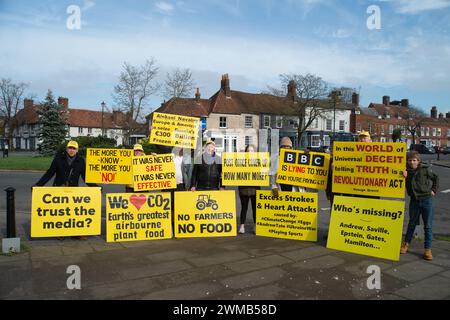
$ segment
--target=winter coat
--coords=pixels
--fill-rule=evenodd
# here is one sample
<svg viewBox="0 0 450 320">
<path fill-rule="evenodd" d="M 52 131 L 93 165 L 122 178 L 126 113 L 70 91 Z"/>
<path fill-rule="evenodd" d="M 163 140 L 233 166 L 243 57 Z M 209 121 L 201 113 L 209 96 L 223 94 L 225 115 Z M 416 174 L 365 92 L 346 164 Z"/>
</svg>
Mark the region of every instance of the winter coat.
<svg viewBox="0 0 450 320">
<path fill-rule="evenodd" d="M 216 161 L 210 165 L 206 164 L 202 156 L 202 164 L 195 163 L 193 168 L 191 182 L 191 188 L 194 187 L 198 190 L 217 190 L 222 187 L 222 176 L 221 178 L 222 170 L 222 166 L 220 158 L 216 156 Z"/>
<path fill-rule="evenodd" d="M 85 170 L 86 166 L 85 161 L 79 154 L 76 154 L 70 166 L 67 159 L 68 155 L 66 151 L 56 155 L 52 162 L 50 167 L 37 183 L 36 182 L 35 186 L 43 186 L 54 176 L 53 186 L 79 186 L 79 180 L 80 174 L 84 182 L 85 180 Z M 96 186 L 96 184 L 87 184 L 91 186 Z"/>
<path fill-rule="evenodd" d="M 428 166 L 422 164 L 415 170 L 409 169 L 407 170 L 406 187 L 408 195 L 414 200 L 421 200 L 426 198 L 431 197 L 431 191 L 433 191 L 436 195 L 438 187 L 438 176 L 434 173 L 431 170 Z"/>
</svg>

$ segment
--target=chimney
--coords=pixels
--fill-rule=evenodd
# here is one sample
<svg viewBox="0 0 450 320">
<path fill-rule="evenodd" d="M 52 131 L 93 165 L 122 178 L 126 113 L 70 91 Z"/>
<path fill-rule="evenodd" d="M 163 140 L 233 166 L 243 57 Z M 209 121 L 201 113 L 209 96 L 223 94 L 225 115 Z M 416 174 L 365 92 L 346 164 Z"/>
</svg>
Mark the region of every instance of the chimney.
<svg viewBox="0 0 450 320">
<path fill-rule="evenodd" d="M 24 99 L 24 108 L 32 108 L 33 106 L 33 100 L 31 99 Z"/>
<path fill-rule="evenodd" d="M 446 114 L 446 118 L 449 119 L 450 119 L 450 112 L 447 112 Z"/>
<path fill-rule="evenodd" d="M 383 105 L 388 106 L 390 105 L 390 97 L 388 96 L 383 96 L 382 101 L 383 99 Z"/>
<path fill-rule="evenodd" d="M 288 91 L 287 96 L 288 97 L 293 99 L 291 100 L 295 102 L 297 99 L 297 91 L 296 93 L 297 87 L 296 82 L 294 80 L 290 80 L 287 87 Z"/>
<path fill-rule="evenodd" d="M 439 113 L 439 119 L 443 119 L 444 117 L 443 113 Z"/>
<path fill-rule="evenodd" d="M 117 125 L 122 125 L 124 121 L 124 115 L 122 111 L 117 110 L 113 110 L 113 114 L 112 115 L 113 119 L 113 123 Z"/>
<path fill-rule="evenodd" d="M 409 106 L 409 100 L 407 99 L 402 99 L 401 102 L 401 106 L 408 108 Z"/>
<path fill-rule="evenodd" d="M 230 97 L 230 83 L 228 74 L 223 74 L 225 75 L 222 75 L 221 85 L 221 89 L 224 91 L 226 96 L 229 97 Z"/>
<path fill-rule="evenodd" d="M 201 96 L 199 91 L 199 87 L 198 89 L 197 87 L 195 95 L 195 99 L 198 103 L 199 101 Z"/>
<path fill-rule="evenodd" d="M 68 109 L 69 103 L 68 98 L 63 97 L 59 97 L 58 100 L 58 104 L 63 106 L 64 109 Z"/>
<path fill-rule="evenodd" d="M 358 94 L 354 92 L 352 95 L 352 104 L 356 106 L 359 106 L 359 94 Z"/>
<path fill-rule="evenodd" d="M 437 119 L 437 107 L 435 106 L 434 105 L 431 109 L 431 118 Z"/>
</svg>

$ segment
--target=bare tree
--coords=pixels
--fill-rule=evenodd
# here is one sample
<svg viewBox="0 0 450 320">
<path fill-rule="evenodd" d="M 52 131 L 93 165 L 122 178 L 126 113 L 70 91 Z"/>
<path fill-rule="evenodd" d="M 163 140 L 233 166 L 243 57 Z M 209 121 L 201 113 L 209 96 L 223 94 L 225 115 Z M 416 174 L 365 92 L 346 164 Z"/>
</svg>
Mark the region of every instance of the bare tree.
<svg viewBox="0 0 450 320">
<path fill-rule="evenodd" d="M 268 87 L 269 93 L 279 96 L 286 96 L 288 93 L 288 86 L 295 85 L 295 89 L 297 97 L 294 106 L 299 119 L 299 123 L 297 131 L 298 139 L 299 143 L 301 140 L 303 135 L 310 125 L 326 110 L 329 103 L 326 99 L 329 93 L 328 84 L 320 77 L 309 73 L 304 75 L 300 74 L 280 74 L 281 89 Z"/>
<path fill-rule="evenodd" d="M 145 64 L 141 66 L 134 66 L 126 62 L 124 63 L 122 72 L 119 77 L 119 82 L 114 88 L 113 98 L 115 103 L 121 111 L 125 112 L 125 126 L 127 127 L 127 131 L 125 135 L 126 141 L 128 141 L 129 136 L 138 129 L 137 121 L 143 121 L 143 116 L 144 110 L 151 95 L 155 94 L 159 90 L 160 85 L 154 81 L 159 69 L 156 65 L 156 61 L 152 58 L 151 60 L 146 60 Z"/>
<path fill-rule="evenodd" d="M 179 98 L 183 98 L 191 96 L 195 87 L 195 83 L 192 77 L 192 73 L 189 69 L 185 69 L 181 70 L 180 68 L 176 68 L 172 73 L 167 73 L 167 77 L 165 81 L 163 97 L 168 100 L 173 97 Z"/>
<path fill-rule="evenodd" d="M 426 119 L 426 113 L 417 107 L 412 105 L 411 104 L 408 108 L 407 118 L 405 120 L 405 127 L 408 132 L 411 133 L 412 139 L 412 144 L 416 144 L 416 136 L 420 137 L 421 135 L 421 128 L 423 123 Z"/>
<path fill-rule="evenodd" d="M 23 83 L 13 83 L 11 79 L 2 79 L 0 82 L 0 116 L 4 118 L 2 129 L 3 133 L 3 138 L 9 139 L 9 143 L 11 146 L 11 140 L 13 131 L 16 125 L 15 118 L 20 106 L 24 92 L 28 86 L 27 84 Z"/>
</svg>

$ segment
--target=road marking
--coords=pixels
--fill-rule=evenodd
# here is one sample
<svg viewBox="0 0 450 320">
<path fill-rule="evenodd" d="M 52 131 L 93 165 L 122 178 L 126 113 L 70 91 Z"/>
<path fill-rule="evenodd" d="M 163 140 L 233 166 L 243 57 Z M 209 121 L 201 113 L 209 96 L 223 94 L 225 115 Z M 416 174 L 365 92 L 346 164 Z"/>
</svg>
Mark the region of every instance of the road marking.
<svg viewBox="0 0 450 320">
<path fill-rule="evenodd" d="M 445 190 L 441 191 L 441 193 L 450 193 L 450 189 Z"/>
</svg>

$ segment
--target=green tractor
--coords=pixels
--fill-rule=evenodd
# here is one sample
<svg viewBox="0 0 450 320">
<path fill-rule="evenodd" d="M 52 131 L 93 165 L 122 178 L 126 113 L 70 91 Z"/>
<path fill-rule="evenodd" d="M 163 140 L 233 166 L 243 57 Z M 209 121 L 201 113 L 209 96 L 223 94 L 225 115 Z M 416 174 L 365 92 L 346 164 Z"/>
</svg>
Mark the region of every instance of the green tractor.
<svg viewBox="0 0 450 320">
<path fill-rule="evenodd" d="M 209 195 L 199 195 L 198 197 L 196 206 L 198 210 L 204 210 L 206 206 L 207 207 L 212 207 L 213 210 L 217 210 L 218 209 L 218 205 L 216 200 L 212 200 Z"/>
</svg>

